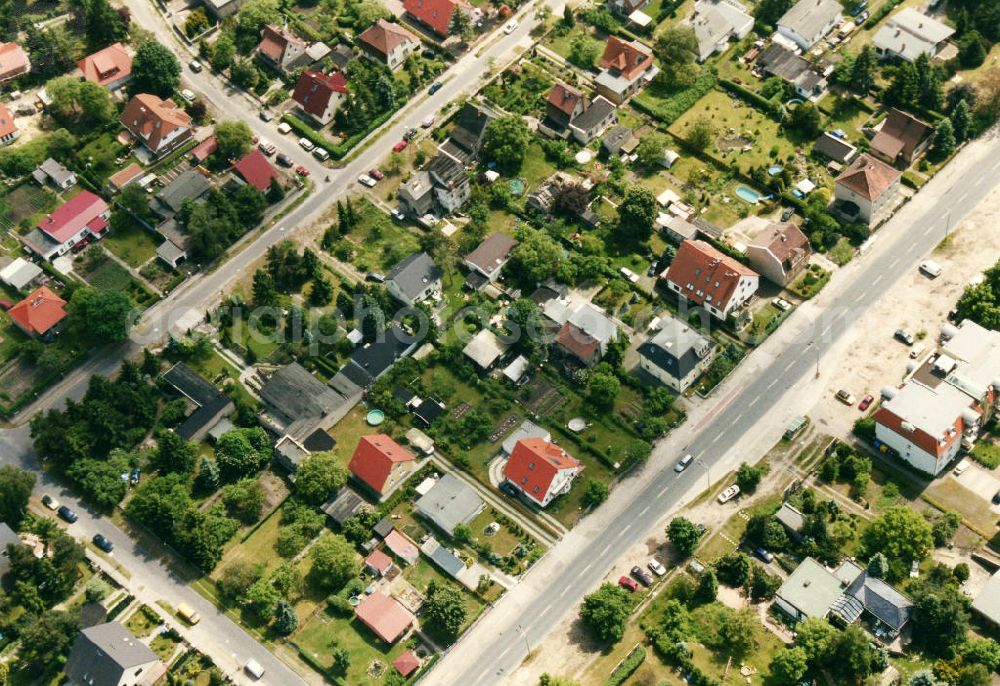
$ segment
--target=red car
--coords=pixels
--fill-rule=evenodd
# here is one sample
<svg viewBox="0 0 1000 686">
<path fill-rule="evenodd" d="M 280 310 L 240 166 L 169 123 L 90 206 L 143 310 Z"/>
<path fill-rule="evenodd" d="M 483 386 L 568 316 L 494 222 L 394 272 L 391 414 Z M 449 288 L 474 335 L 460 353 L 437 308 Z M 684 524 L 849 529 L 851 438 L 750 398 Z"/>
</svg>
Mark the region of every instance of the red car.
<svg viewBox="0 0 1000 686">
<path fill-rule="evenodd" d="M 402 140 L 396 144 L 392 147 L 393 152 L 401 152 L 408 146 L 408 142 L 406 140 Z"/>
<path fill-rule="evenodd" d="M 381 171 L 376 168 L 374 168 L 369 171 L 369 175 L 376 180 L 380 180 L 384 179 L 384 175 Z"/>
<path fill-rule="evenodd" d="M 872 403 L 874 399 L 871 394 L 866 394 L 861 401 L 858 406 L 858 410 L 864 411 L 868 409 Z"/>
<path fill-rule="evenodd" d="M 295 170 L 297 174 L 303 177 L 307 177 L 310 173 L 308 169 L 307 169 L 302 165 L 298 165 Z"/>
<path fill-rule="evenodd" d="M 631 592 L 635 592 L 637 590 L 638 586 L 637 582 L 633 579 L 627 576 L 621 576 L 618 581 L 619 586 Z"/>
</svg>

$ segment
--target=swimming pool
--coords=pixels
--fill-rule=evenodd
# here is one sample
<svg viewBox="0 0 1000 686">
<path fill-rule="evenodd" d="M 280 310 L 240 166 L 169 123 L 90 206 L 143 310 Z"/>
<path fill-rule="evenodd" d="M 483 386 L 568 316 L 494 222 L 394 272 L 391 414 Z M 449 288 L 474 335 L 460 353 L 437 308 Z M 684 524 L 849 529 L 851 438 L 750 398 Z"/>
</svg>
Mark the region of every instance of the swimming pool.
<svg viewBox="0 0 1000 686">
<path fill-rule="evenodd" d="M 780 165 L 772 165 L 768 170 L 768 174 L 771 176 L 776 176 L 782 172 L 784 168 Z"/>
<path fill-rule="evenodd" d="M 760 194 L 751 188 L 741 185 L 736 188 L 735 195 L 741 199 L 751 204 L 756 204 L 763 198 Z"/>
</svg>

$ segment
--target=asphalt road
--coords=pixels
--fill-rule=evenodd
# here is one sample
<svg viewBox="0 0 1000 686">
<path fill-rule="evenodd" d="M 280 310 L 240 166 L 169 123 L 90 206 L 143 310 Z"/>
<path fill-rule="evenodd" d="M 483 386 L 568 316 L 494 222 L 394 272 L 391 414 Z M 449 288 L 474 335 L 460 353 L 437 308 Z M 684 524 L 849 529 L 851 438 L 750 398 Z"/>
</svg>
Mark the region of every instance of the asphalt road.
<svg viewBox="0 0 1000 686">
<path fill-rule="evenodd" d="M 972 165 L 948 185 L 930 183 L 924 193 L 938 194 L 930 210 L 916 218 L 897 216 L 877 233 L 876 248 L 841 271 L 827 288 L 835 298 L 834 304 L 823 308 L 773 360 L 760 368 L 724 402 L 724 410 L 705 420 L 683 449 L 662 441 L 656 449 L 692 453 L 697 461 L 679 476 L 672 470 L 674 455 L 656 472 L 648 465 L 640 476 L 644 484 L 625 502 L 610 500 L 603 506 L 619 507 L 603 527 L 589 526 L 586 519 L 556 548 L 570 546 L 568 555 L 553 555 L 554 550 L 529 573 L 528 579 L 502 598 L 488 619 L 468 633 L 435 667 L 424 684 L 500 684 L 584 596 L 598 585 L 611 566 L 650 531 L 666 513 L 684 504 L 710 480 L 714 466 L 720 474 L 739 460 L 755 461 L 760 455 L 747 454 L 737 457 L 746 437 L 776 413 L 788 414 L 783 401 L 797 385 L 814 376 L 824 356 L 890 284 L 915 267 L 945 236 L 946 226 L 954 226 L 986 196 L 1000 180 L 1000 142 L 995 138 L 987 142 L 991 153 L 981 165 Z M 794 313 L 782 326 L 796 331 L 803 322 Z"/>
</svg>

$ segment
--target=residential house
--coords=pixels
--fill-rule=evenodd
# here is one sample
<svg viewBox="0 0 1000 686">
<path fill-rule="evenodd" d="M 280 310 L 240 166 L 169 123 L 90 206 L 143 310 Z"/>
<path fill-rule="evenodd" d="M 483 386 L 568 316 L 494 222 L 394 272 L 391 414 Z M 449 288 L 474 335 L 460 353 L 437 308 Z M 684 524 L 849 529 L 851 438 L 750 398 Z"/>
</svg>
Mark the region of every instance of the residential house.
<svg viewBox="0 0 1000 686">
<path fill-rule="evenodd" d="M 10 144 L 20 137 L 20 131 L 16 125 L 13 116 L 4 103 L 0 103 L 0 148 Z"/>
<path fill-rule="evenodd" d="M 499 232 L 494 232 L 486 238 L 470 253 L 465 258 L 465 264 L 471 270 L 477 272 L 490 281 L 495 281 L 500 275 L 502 269 L 509 259 L 512 252 L 518 243 L 514 238 Z"/>
<path fill-rule="evenodd" d="M 386 277 L 388 292 L 399 301 L 411 307 L 429 298 L 437 299 L 441 297 L 442 291 L 441 277 L 442 273 L 431 257 L 425 252 L 411 254 L 392 268 Z"/>
<path fill-rule="evenodd" d="M 865 570 L 860 573 L 843 592 L 830 609 L 831 618 L 835 621 L 848 626 L 865 617 L 874 628 L 877 636 L 893 639 L 897 636 L 912 617 L 915 604 L 886 582 L 871 575 Z"/>
<path fill-rule="evenodd" d="M 446 38 L 450 35 L 452 16 L 455 11 L 459 11 L 471 14 L 474 8 L 465 0 L 404 0 L 403 6 L 407 14 L 415 21 L 428 29 L 441 38 Z"/>
<path fill-rule="evenodd" d="M 756 294 L 759 284 L 759 275 L 748 267 L 718 250 L 703 240 L 688 240 L 683 242 L 670 266 L 660 277 L 666 280 L 668 288 L 694 304 L 702 307 L 718 319 L 724 320 L 738 311 Z"/>
<path fill-rule="evenodd" d="M 34 180 L 43 186 L 48 182 L 61 191 L 67 190 L 77 184 L 77 178 L 74 172 L 68 169 L 63 165 L 52 158 L 48 158 L 31 174 Z"/>
<path fill-rule="evenodd" d="M 360 399 L 364 391 L 392 367 L 396 361 L 411 354 L 416 348 L 420 339 L 404 331 L 399 325 L 394 323 L 389 329 L 378 333 L 375 340 L 365 341 L 352 352 L 348 361 L 334 377 L 330 379 L 329 386 L 341 395 L 355 403 Z"/>
<path fill-rule="evenodd" d="M 338 43 L 331 51 L 328 57 L 333 66 L 337 70 L 344 71 L 350 62 L 357 58 L 357 53 L 352 47 L 344 43 Z"/>
<path fill-rule="evenodd" d="M 178 148 L 191 138 L 193 131 L 192 118 L 171 99 L 164 100 L 152 94 L 139 94 L 132 97 L 124 109 L 120 117 L 120 123 L 138 141 L 157 157 L 162 156 Z"/>
<path fill-rule="evenodd" d="M 261 39 L 257 48 L 257 53 L 263 60 L 282 72 L 287 73 L 291 72 L 298 68 L 308 66 L 328 55 L 330 50 L 324 43 L 308 43 L 285 27 L 280 27 L 273 24 L 267 24 L 261 31 Z"/>
<path fill-rule="evenodd" d="M 472 337 L 463 349 L 463 355 L 473 362 L 480 372 L 489 371 L 506 354 L 511 344 L 501 339 L 488 328 L 483 328 Z"/>
<path fill-rule="evenodd" d="M 803 232 L 794 224 L 789 222 L 770 223 L 766 228 L 760 231 L 747 247 L 746 253 L 751 267 L 758 273 L 779 286 L 787 286 L 804 270 L 812 253 L 810 242 Z"/>
<path fill-rule="evenodd" d="M 385 553 L 381 550 L 375 549 L 364 559 L 364 569 L 370 573 L 377 577 L 384 577 L 390 572 L 393 566 L 392 559 Z"/>
<path fill-rule="evenodd" d="M 114 621 L 81 630 L 70 652 L 64 670 L 71 686 L 150 686 L 163 676 L 166 668 L 154 652 L 120 624 Z"/>
<path fill-rule="evenodd" d="M 22 242 L 31 250 L 46 260 L 51 260 L 72 250 L 77 251 L 91 241 L 103 237 L 107 231 L 110 208 L 103 199 L 89 191 L 84 190 L 65 202 L 53 212 L 39 220 L 35 229 L 22 238 Z"/>
<path fill-rule="evenodd" d="M 387 434 L 378 434 L 361 437 L 349 463 L 348 468 L 351 473 L 381 498 L 385 498 L 404 482 L 416 468 L 416 458 Z"/>
<path fill-rule="evenodd" d="M 467 202 L 471 194 L 471 189 L 468 173 L 463 165 L 455 159 L 445 154 L 438 154 L 427 163 L 425 169 L 430 176 L 435 198 L 447 214 L 453 212 Z"/>
<path fill-rule="evenodd" d="M 208 193 L 212 186 L 206 175 L 195 169 L 188 169 L 177 176 L 153 196 L 150 207 L 156 215 L 162 219 L 170 219 L 180 212 L 186 202 L 196 202 Z"/>
<path fill-rule="evenodd" d="M 188 414 L 186 418 L 174 431 L 185 440 L 199 442 L 204 439 L 211 429 L 226 417 L 232 414 L 235 409 L 233 401 L 212 384 L 183 362 L 178 362 L 162 375 L 163 380 L 183 396 L 194 406 L 194 410 Z"/>
<path fill-rule="evenodd" d="M 397 529 L 393 527 L 391 521 L 388 524 L 390 530 L 382 537 L 386 546 L 395 556 L 408 565 L 414 565 L 419 559 L 419 549 L 416 543 Z M 379 529 L 377 524 L 373 532 L 378 533 Z"/>
<path fill-rule="evenodd" d="M 27 53 L 17 43 L 11 42 L 0 43 L 0 83 L 4 83 L 11 80 L 28 73 L 31 67 Z"/>
<path fill-rule="evenodd" d="M 363 511 L 372 509 L 358 493 L 348 486 L 343 486 L 320 507 L 320 511 L 324 513 L 339 526 L 343 526 L 346 521 Z"/>
<path fill-rule="evenodd" d="M 414 616 L 395 599 L 376 590 L 362 599 L 355 609 L 357 618 L 383 641 L 390 644 L 394 644 L 404 636 L 411 628 L 415 621 Z"/>
<path fill-rule="evenodd" d="M 398 656 L 391 664 L 404 679 L 407 678 L 421 667 L 422 662 L 419 656 L 411 650 L 407 650 Z"/>
<path fill-rule="evenodd" d="M 401 211 L 415 217 L 421 217 L 429 213 L 434 206 L 435 197 L 431 177 L 429 172 L 422 170 L 414 173 L 412 177 L 400 186 L 397 196 Z"/>
<path fill-rule="evenodd" d="M 257 416 L 262 426 L 280 437 L 288 435 L 305 445 L 315 441 L 325 441 L 324 432 L 342 418 L 357 402 L 356 398 L 346 397 L 317 378 L 298 363 L 293 363 L 277 369 L 258 391 L 264 403 L 264 410 Z"/>
<path fill-rule="evenodd" d="M 845 561 L 835 570 L 831 571 L 811 557 L 806 557 L 779 587 L 775 597 L 774 606 L 796 623 L 808 618 L 825 618 L 848 586 L 862 573 L 862 569 L 850 560 Z"/>
<path fill-rule="evenodd" d="M 828 34 L 842 21 L 842 5 L 836 0 L 798 0 L 777 22 L 777 32 L 797 45 L 804 51 L 808 51 Z"/>
<path fill-rule="evenodd" d="M 428 536 L 426 540 L 421 544 L 420 551 L 448 576 L 456 580 L 464 583 L 463 579 L 467 571 L 466 563 L 453 552 L 444 546 L 432 536 Z"/>
<path fill-rule="evenodd" d="M 358 36 L 358 42 L 363 54 L 373 60 L 387 65 L 390 69 L 394 70 L 402 66 L 408 56 L 417 52 L 421 44 L 418 38 L 410 31 L 398 24 L 384 19 L 380 19 Z"/>
<path fill-rule="evenodd" d="M 33 285 L 44 273 L 40 267 L 31 261 L 20 257 L 10 260 L 0 271 L 0 281 L 1 281 L 17 291 L 21 291 Z"/>
<path fill-rule="evenodd" d="M 589 104 L 582 113 L 572 119 L 569 123 L 569 130 L 573 138 L 580 144 L 585 146 L 602 135 L 608 128 L 618 123 L 617 107 L 603 95 L 597 95 Z"/>
<path fill-rule="evenodd" d="M 856 158 L 842 174 L 836 178 L 834 209 L 849 221 L 858 221 L 870 225 L 877 224 L 888 215 L 899 192 L 902 173 L 891 166 L 866 154 L 862 154 Z"/>
<path fill-rule="evenodd" d="M 658 229 L 668 239 L 674 244 L 679 245 L 688 240 L 693 240 L 697 237 L 699 230 L 697 226 L 674 214 L 660 212 L 654 223 L 654 227 Z"/>
<path fill-rule="evenodd" d="M 647 341 L 639 346 L 639 367 L 668 387 L 680 393 L 684 392 L 695 383 L 711 364 L 714 357 L 715 344 L 712 339 L 685 323 L 671 316 L 662 316 L 660 322 L 660 330 Z"/>
<path fill-rule="evenodd" d="M 556 331 L 553 341 L 554 348 L 569 360 L 574 360 L 588 367 L 595 365 L 606 353 L 609 345 L 618 339 L 618 326 L 604 311 L 588 302 L 581 304 L 564 299 L 558 299 L 547 302 L 542 309 L 546 319 L 551 322 Z"/>
<path fill-rule="evenodd" d="M 247 0 L 203 0 L 203 3 L 208 12 L 218 20 L 221 20 L 233 15 L 243 6 Z"/>
<path fill-rule="evenodd" d="M 59 324 L 68 316 L 65 308 L 66 302 L 46 286 L 42 285 L 22 300 L 9 309 L 7 313 L 16 326 L 28 335 L 36 339 L 50 340 L 58 332 Z"/>
<path fill-rule="evenodd" d="M 215 135 L 210 135 L 195 146 L 191 151 L 191 159 L 197 164 L 202 164 L 212 155 L 218 150 L 218 142 Z"/>
<path fill-rule="evenodd" d="M 450 536 L 459 524 L 468 524 L 481 512 L 485 509 L 485 504 L 473 488 L 462 479 L 451 473 L 447 473 L 435 482 L 434 486 L 414 502 L 416 511 Z"/>
<path fill-rule="evenodd" d="M 448 137 L 440 148 L 442 152 L 465 166 L 474 164 L 478 159 L 487 127 L 498 115 L 484 105 L 467 102 L 455 117 L 455 124 Z"/>
<path fill-rule="evenodd" d="M 255 148 L 233 165 L 233 171 L 246 183 L 254 187 L 259 191 L 264 192 L 268 191 L 272 183 L 280 183 L 281 177 L 279 173 L 270 163 L 265 155 L 260 150 Z"/>
<path fill-rule="evenodd" d="M 753 28 L 754 20 L 744 6 L 736 0 L 697 0 L 691 20 L 698 47 L 698 62 L 703 62 L 713 54 L 725 52 L 730 42 L 740 40 L 747 36 Z"/>
<path fill-rule="evenodd" d="M 790 536 L 796 540 L 800 540 L 804 532 L 806 523 L 804 514 L 794 507 L 786 502 L 784 502 L 774 516 L 777 521 L 785 528 Z"/>
<path fill-rule="evenodd" d="M 928 16 L 913 7 L 906 7 L 889 17 L 874 35 L 872 41 L 876 55 L 882 58 L 892 58 L 913 62 L 922 54 L 926 54 L 933 58 L 939 55 L 947 44 L 949 38 L 955 33 L 954 29 L 934 18 Z"/>
<path fill-rule="evenodd" d="M 975 613 L 988 621 L 990 625 L 995 628 L 1000 627 L 1000 571 L 996 571 L 990 576 L 989 580 L 985 583 L 972 602 L 972 609 Z"/>
<path fill-rule="evenodd" d="M 572 120 L 580 116 L 590 106 L 590 100 L 579 90 L 560 82 L 554 85 L 550 91 L 546 101 L 546 116 L 542 123 L 547 131 L 556 136 L 564 138 L 569 135 L 569 127 Z"/>
<path fill-rule="evenodd" d="M 501 445 L 501 451 L 504 456 L 510 456 L 513 452 L 518 442 L 525 439 L 535 438 L 550 442 L 552 437 L 549 431 L 529 420 L 524 420 L 515 431 L 508 436 Z"/>
<path fill-rule="evenodd" d="M 504 478 L 530 500 L 541 507 L 545 507 L 555 498 L 570 491 L 574 478 L 583 470 L 582 464 L 557 445 L 549 441 L 537 438 L 527 438 L 517 442 L 510 456 L 502 468 Z"/>
<path fill-rule="evenodd" d="M 10 571 L 10 560 L 7 549 L 10 545 L 19 546 L 23 544 L 16 532 L 11 529 L 5 522 L 0 521 L 0 578 Z"/>
<path fill-rule="evenodd" d="M 106 183 L 105 190 L 108 196 L 114 195 L 121 191 L 125 187 L 138 180 L 143 176 L 144 170 L 138 163 L 132 162 L 124 168 L 109 177 Z"/>
<path fill-rule="evenodd" d="M 324 126 L 332 121 L 336 113 L 343 105 L 346 100 L 348 92 L 346 75 L 342 72 L 337 72 L 327 75 L 317 72 L 306 70 L 300 76 L 291 98 L 299 105 L 300 109 L 321 125 Z"/>
<path fill-rule="evenodd" d="M 836 136 L 829 132 L 824 132 L 815 141 L 813 147 L 813 152 L 823 155 L 828 158 L 839 164 L 849 164 L 858 156 L 858 149 L 843 138 Z"/>
<path fill-rule="evenodd" d="M 870 151 L 873 157 L 903 170 L 925 151 L 931 142 L 934 129 L 931 125 L 909 114 L 892 107 L 883 122 L 881 127 L 870 143 Z"/>
<path fill-rule="evenodd" d="M 600 61 L 600 72 L 594 81 L 596 91 L 618 106 L 636 93 L 656 76 L 660 69 L 654 64 L 652 52 L 648 47 L 637 41 L 625 41 L 614 35 L 608 37 L 605 49 Z"/>
<path fill-rule="evenodd" d="M 617 156 L 632 141 L 636 141 L 631 128 L 621 125 L 617 125 L 609 130 L 602 140 L 602 148 L 608 153 L 609 157 Z"/>
<path fill-rule="evenodd" d="M 609 10 L 620 17 L 628 17 L 635 12 L 644 10 L 651 2 L 651 0 L 607 0 L 606 4 Z"/>
<path fill-rule="evenodd" d="M 102 49 L 86 57 L 76 64 L 84 79 L 96 83 L 113 91 L 123 87 L 132 80 L 132 56 L 121 42 L 117 42 Z"/>
<path fill-rule="evenodd" d="M 826 78 L 819 72 L 804 58 L 776 42 L 772 42 L 758 57 L 757 63 L 765 74 L 773 75 L 794 86 L 796 94 L 800 97 L 814 102 L 820 99 L 827 91 L 828 86 Z"/>
</svg>

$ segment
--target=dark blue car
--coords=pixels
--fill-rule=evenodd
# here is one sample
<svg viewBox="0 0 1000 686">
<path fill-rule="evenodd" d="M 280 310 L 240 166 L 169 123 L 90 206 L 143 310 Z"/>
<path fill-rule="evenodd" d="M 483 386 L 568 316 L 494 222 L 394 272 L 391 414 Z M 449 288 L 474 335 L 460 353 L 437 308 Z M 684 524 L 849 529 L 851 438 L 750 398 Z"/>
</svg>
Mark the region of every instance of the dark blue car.
<svg viewBox="0 0 1000 686">
<path fill-rule="evenodd" d="M 69 523 L 75 523 L 78 519 L 78 515 L 72 510 L 68 506 L 63 505 L 58 508 L 57 512 L 58 516 L 64 520 Z"/>
<path fill-rule="evenodd" d="M 429 89 L 428 94 L 432 95 L 442 88 L 443 84 L 440 82 L 435 82 Z"/>
</svg>

